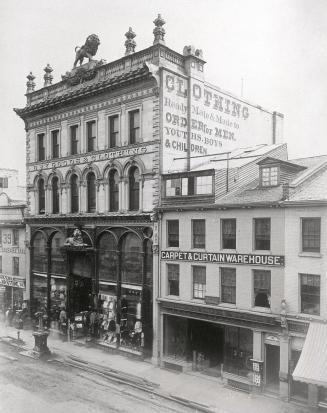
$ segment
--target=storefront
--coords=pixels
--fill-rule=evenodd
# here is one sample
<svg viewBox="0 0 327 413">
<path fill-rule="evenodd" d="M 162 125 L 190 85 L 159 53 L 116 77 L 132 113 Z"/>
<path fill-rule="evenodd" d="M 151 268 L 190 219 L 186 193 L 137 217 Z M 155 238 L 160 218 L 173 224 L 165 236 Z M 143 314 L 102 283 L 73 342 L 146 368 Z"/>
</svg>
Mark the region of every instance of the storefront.
<svg viewBox="0 0 327 413">
<path fill-rule="evenodd" d="M 172 364 L 172 359 L 181 365 L 185 362 L 189 363 L 189 367 L 196 371 L 201 371 L 214 376 L 219 376 L 225 372 L 248 378 L 252 370 L 252 365 L 251 360 L 253 356 L 253 334 L 252 330 L 240 327 L 214 323 L 202 320 L 179 317 L 168 315 L 164 315 L 163 338 L 164 336 L 163 351 L 163 361 Z"/>
<path fill-rule="evenodd" d="M 96 228 L 96 236 L 88 229 L 69 229 L 67 238 L 61 229 L 39 228 L 33 233 L 31 245 L 31 303 L 32 315 L 41 310 L 48 315 L 50 328 L 66 335 L 68 327 L 73 338 L 84 337 L 112 347 L 118 347 L 138 352 L 152 352 L 152 227 L 141 227 L 127 228 L 118 227 Z"/>
<path fill-rule="evenodd" d="M 9 308 L 17 310 L 23 309 L 24 303 L 25 279 L 21 277 L 15 277 L 8 275 L 0 274 L 0 308 L 5 310 Z"/>
</svg>

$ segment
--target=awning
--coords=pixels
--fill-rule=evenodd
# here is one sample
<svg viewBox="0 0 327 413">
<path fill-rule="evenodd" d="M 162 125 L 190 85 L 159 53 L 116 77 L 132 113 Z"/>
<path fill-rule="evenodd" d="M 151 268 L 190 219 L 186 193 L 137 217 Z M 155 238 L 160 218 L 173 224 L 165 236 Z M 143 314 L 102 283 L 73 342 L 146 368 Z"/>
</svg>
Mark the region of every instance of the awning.
<svg viewBox="0 0 327 413">
<path fill-rule="evenodd" d="M 317 323 L 310 322 L 308 331 L 300 358 L 293 373 L 293 379 L 299 381 L 311 384 L 315 384 L 320 386 L 327 387 L 327 324 Z"/>
</svg>

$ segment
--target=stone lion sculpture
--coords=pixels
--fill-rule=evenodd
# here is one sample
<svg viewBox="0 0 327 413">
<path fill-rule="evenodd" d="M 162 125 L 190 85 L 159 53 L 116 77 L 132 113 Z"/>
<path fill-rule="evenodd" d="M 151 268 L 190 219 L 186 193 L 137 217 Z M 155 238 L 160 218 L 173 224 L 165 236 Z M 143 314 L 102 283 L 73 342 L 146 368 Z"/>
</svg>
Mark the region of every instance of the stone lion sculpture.
<svg viewBox="0 0 327 413">
<path fill-rule="evenodd" d="M 100 41 L 98 36 L 94 34 L 92 34 L 88 36 L 84 45 L 80 47 L 77 46 L 75 49 L 76 55 L 73 68 L 74 66 L 74 69 L 79 61 L 80 64 L 81 65 L 84 59 L 84 58 L 88 58 L 90 62 L 91 61 L 93 56 L 97 53 L 98 47 L 100 45 Z"/>
</svg>

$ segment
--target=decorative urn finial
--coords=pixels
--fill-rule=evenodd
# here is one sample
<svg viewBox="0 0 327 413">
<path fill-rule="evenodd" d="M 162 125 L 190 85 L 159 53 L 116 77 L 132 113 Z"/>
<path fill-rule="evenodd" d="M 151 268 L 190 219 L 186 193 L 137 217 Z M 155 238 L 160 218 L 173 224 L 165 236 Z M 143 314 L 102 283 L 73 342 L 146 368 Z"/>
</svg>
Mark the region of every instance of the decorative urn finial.
<svg viewBox="0 0 327 413">
<path fill-rule="evenodd" d="M 125 37 L 128 39 L 125 42 L 126 52 L 125 50 L 125 55 L 129 55 L 135 52 L 136 42 L 132 39 L 134 39 L 136 35 L 134 31 L 133 31 L 131 27 L 129 27 L 129 30 L 125 33 Z"/>
<path fill-rule="evenodd" d="M 34 81 L 35 77 L 32 73 L 31 71 L 27 77 L 28 80 L 26 84 L 27 86 L 27 90 L 26 92 L 27 94 L 33 92 L 35 88 L 35 83 Z"/>
<path fill-rule="evenodd" d="M 154 40 L 153 44 L 157 44 L 162 43 L 160 44 L 165 44 L 164 36 L 165 34 L 165 30 L 162 26 L 166 23 L 165 20 L 162 19 L 161 14 L 158 14 L 158 16 L 153 22 L 155 25 L 156 26 L 153 31 L 154 36 Z"/>
<path fill-rule="evenodd" d="M 45 74 L 44 77 L 44 87 L 48 86 L 52 84 L 53 76 L 51 74 L 52 70 L 53 71 L 52 67 L 48 63 L 46 67 L 44 69 Z"/>
</svg>

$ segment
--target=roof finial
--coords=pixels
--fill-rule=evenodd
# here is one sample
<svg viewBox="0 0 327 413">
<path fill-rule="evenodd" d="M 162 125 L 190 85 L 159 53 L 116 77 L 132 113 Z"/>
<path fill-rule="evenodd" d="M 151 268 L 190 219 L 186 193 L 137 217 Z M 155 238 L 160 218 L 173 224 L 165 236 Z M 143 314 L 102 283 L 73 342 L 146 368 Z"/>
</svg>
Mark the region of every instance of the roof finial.
<svg viewBox="0 0 327 413">
<path fill-rule="evenodd" d="M 35 81 L 34 83 L 35 76 L 34 76 L 31 71 L 27 77 L 28 80 L 26 84 L 27 85 L 27 89 L 26 94 L 28 94 L 34 92 L 35 86 Z"/>
<path fill-rule="evenodd" d="M 154 36 L 154 40 L 153 44 L 165 44 L 164 36 L 165 34 L 165 30 L 162 26 L 166 23 L 161 16 L 161 14 L 158 14 L 158 16 L 153 22 L 155 25 L 156 26 L 153 31 Z"/>
<path fill-rule="evenodd" d="M 49 62 L 46 67 L 44 69 L 45 73 L 44 78 L 44 87 L 48 86 L 52 84 L 53 76 L 52 77 L 51 73 L 53 70 L 49 64 Z"/>
<path fill-rule="evenodd" d="M 136 35 L 134 31 L 133 31 L 131 27 L 129 27 L 129 29 L 125 34 L 125 35 L 127 39 L 125 42 L 126 52 L 125 50 L 125 55 L 129 55 L 135 52 L 136 42 L 132 39 L 134 39 Z"/>
</svg>

